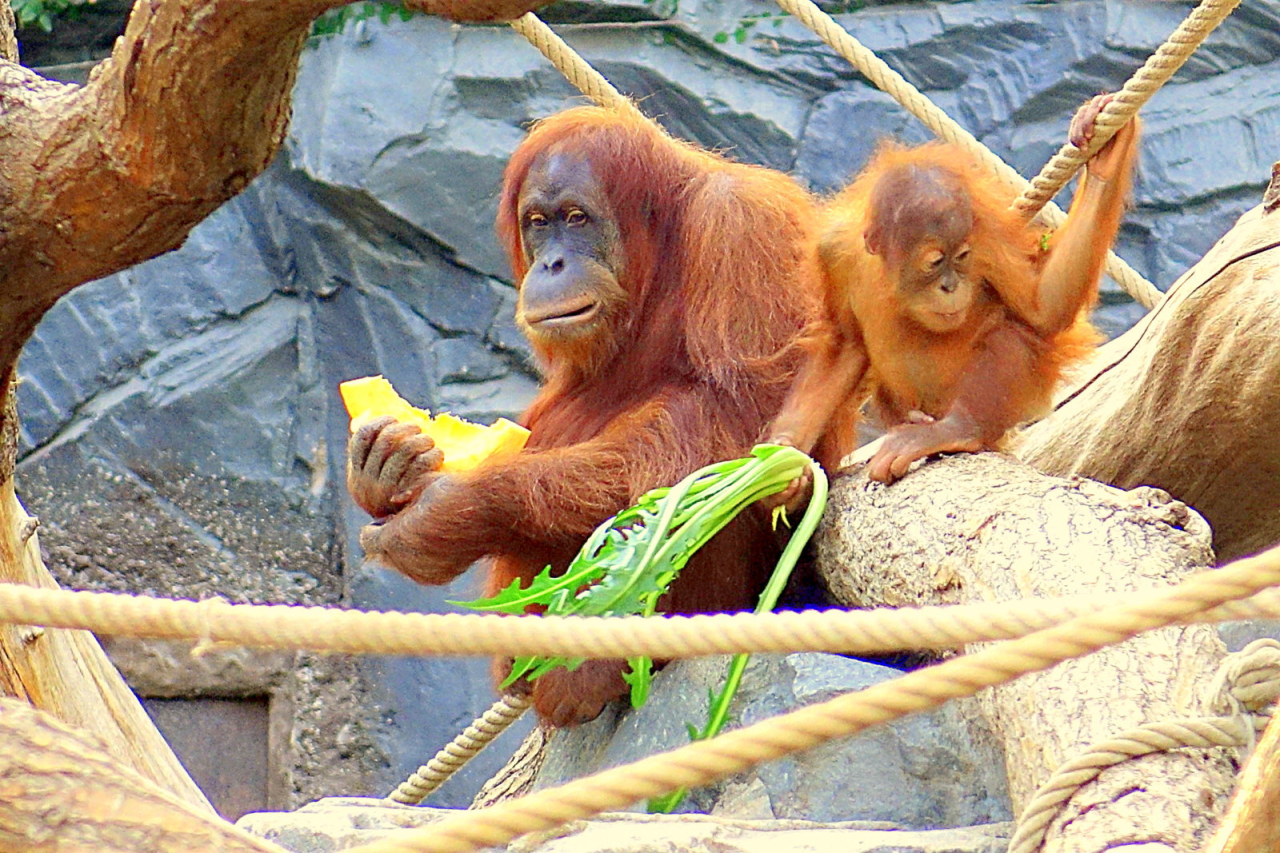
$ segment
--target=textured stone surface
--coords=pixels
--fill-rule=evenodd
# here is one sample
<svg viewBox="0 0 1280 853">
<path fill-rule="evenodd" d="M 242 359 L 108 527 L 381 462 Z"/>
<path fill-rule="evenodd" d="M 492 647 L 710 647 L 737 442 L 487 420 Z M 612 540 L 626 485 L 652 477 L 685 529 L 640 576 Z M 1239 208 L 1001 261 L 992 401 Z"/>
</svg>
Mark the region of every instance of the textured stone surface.
<svg viewBox="0 0 1280 853">
<path fill-rule="evenodd" d="M 22 496 L 43 519 L 42 541 L 59 580 L 71 586 L 253 601 L 320 602 L 441 612 L 476 589 L 473 577 L 445 589 L 424 589 L 360 562 L 356 536 L 365 518 L 347 502 L 341 483 L 347 423 L 334 391 L 342 379 L 382 372 L 412 401 L 486 419 L 520 412 L 537 389 L 532 357 L 513 322 L 514 292 L 491 226 L 502 168 L 528 122 L 584 100 L 537 52 L 507 27 L 464 27 L 418 16 L 407 22 L 358 21 L 338 36 L 314 40 L 303 57 L 287 148 L 271 169 L 199 227 L 178 251 L 77 290 L 48 315 L 24 353 L 19 399 L 23 420 Z M 857 170 L 883 135 L 919 142 L 928 133 L 793 19 L 763 0 L 569 0 L 546 10 L 575 48 L 675 133 L 743 160 L 791 170 L 816 190 L 831 191 Z M 1188 4 L 1114 0 L 1055 3 L 977 0 L 961 3 L 825 4 L 853 33 L 1027 176 L 1061 143 L 1070 114 L 1089 94 L 1118 87 L 1186 14 Z M 1160 286 L 1166 286 L 1259 198 L 1280 145 L 1280 0 L 1247 0 L 1147 108 L 1143 160 L 1118 251 Z M 296 745 L 288 772 L 289 805 L 333 791 L 384 793 L 491 702 L 484 661 L 388 660 L 305 662 L 294 681 L 258 672 L 274 698 L 305 710 L 284 740 Z M 65 42 L 23 31 L 27 61 L 70 61 L 103 55 L 124 4 L 105 0 L 86 11 Z M 510 747 L 498 744 L 432 802 L 462 806 Z M 1141 311 L 1108 283 L 1097 320 L 1110 334 L 1129 326 Z M 175 658 L 149 685 L 158 690 L 215 691 L 216 669 L 181 680 Z M 768 779 L 732 789 L 741 809 L 759 808 Z M 59 73 L 83 80 L 82 66 Z"/>
<path fill-rule="evenodd" d="M 1009 824 L 998 824 L 934 831 L 895 830 L 866 822 L 825 823 L 795 820 L 748 821 L 689 815 L 635 815 L 609 814 L 590 821 L 575 821 L 535 847 L 542 853 L 662 853 L 703 850 L 719 853 L 774 853 L 786 850 L 802 850 L 814 853 L 1002 853 L 1007 847 Z M 407 807 L 359 798 L 331 798 L 309 805 L 294 813 L 257 813 L 244 816 L 237 825 L 294 853 L 331 853 L 386 838 L 395 830 L 425 827 L 451 814 L 441 809 Z M 484 848 L 489 851 L 526 851 L 534 848 L 523 838 L 504 848 Z"/>
<path fill-rule="evenodd" d="M 929 714 L 917 715 L 762 766 L 714 787 L 692 791 L 682 810 L 745 818 L 792 818 L 822 821 L 868 820 L 889 822 L 901 828 L 930 829 L 987 823 L 1011 819 L 1002 760 L 986 732 L 973 730 L 948 707 Z M 730 660 L 727 656 L 674 663 L 656 675 L 650 700 L 640 709 L 619 714 L 616 709 L 586 726 L 554 733 L 535 788 L 547 787 L 688 744 L 687 726 L 705 724 L 708 693 L 721 687 Z M 750 663 L 730 714 L 736 725 L 746 725 L 896 677 L 897 670 L 832 654 L 756 655 Z"/>
</svg>

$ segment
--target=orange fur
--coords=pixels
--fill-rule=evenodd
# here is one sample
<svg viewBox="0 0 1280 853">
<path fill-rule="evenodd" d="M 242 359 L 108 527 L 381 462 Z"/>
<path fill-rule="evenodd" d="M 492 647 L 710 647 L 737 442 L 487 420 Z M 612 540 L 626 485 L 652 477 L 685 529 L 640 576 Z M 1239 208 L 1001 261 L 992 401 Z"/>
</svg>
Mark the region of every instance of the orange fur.
<svg viewBox="0 0 1280 853">
<path fill-rule="evenodd" d="M 1089 353 L 1100 338 L 1085 316 L 1095 302 L 1104 257 L 1118 229 L 1136 151 L 1136 123 L 1106 150 L 1110 182 L 1091 177 L 1090 193 L 1079 191 L 1066 224 L 1042 250 L 1042 232 L 1009 208 L 1016 195 L 957 145 L 934 143 L 912 148 L 883 144 L 861 174 L 826 205 L 820 251 L 826 274 L 825 316 L 806 335 L 808 360 L 771 434 L 807 450 L 820 435 L 840 434 L 837 456 L 850 450 L 848 422 L 868 396 L 891 431 L 870 469 L 872 478 L 890 480 L 902 474 L 911 460 L 940 451 L 994 449 L 1011 427 L 1044 414 L 1065 369 Z M 932 318 L 961 317 L 953 327 L 940 318 L 932 328 L 919 319 L 919 305 L 943 304 L 955 291 L 938 291 L 945 274 L 974 288 L 963 314 L 934 312 Z M 1101 108 L 1097 100 L 1079 113 L 1077 121 Z M 889 188 L 883 202 L 875 195 L 878 184 Z"/>
<path fill-rule="evenodd" d="M 532 434 L 523 452 L 440 481 L 381 527 L 376 557 L 424 583 L 447 583 L 479 558 L 490 558 L 487 588 L 491 593 L 517 579 L 525 583 L 548 564 L 562 571 L 593 529 L 649 489 L 673 483 L 702 465 L 747 454 L 779 409 L 801 359 L 796 336 L 817 314 L 821 291 L 814 202 L 793 180 L 771 170 L 739 164 L 673 139 L 647 121 L 600 108 L 577 108 L 538 123 L 513 155 L 505 173 L 497 225 L 517 281 L 525 279 L 530 266 L 518 214 L 522 190 L 540 159 L 559 152 L 581 156 L 606 196 L 620 241 L 621 269 L 614 271 L 625 301 L 603 334 L 586 343 L 533 336 L 532 344 L 545 372 L 544 387 L 522 419 Z M 663 601 L 665 611 L 690 613 L 752 608 L 779 554 L 766 512 L 744 513 L 694 556 Z M 558 723 L 581 721 L 625 689 L 615 662 L 539 680 L 534 696 L 539 714 Z"/>
<path fill-rule="evenodd" d="M 828 274 L 837 293 L 844 292 L 841 326 L 860 328 L 870 360 L 871 380 L 868 391 L 894 403 L 902 412 L 914 409 L 942 418 L 951 407 L 961 374 L 969 368 L 975 342 L 995 325 L 1006 322 L 1026 322 L 1036 305 L 1039 270 L 1045 256 L 1040 246 L 1042 232 L 1010 208 L 1017 194 L 957 145 L 932 143 L 912 148 L 884 144 L 858 178 L 829 202 L 827 223 L 821 240 Z M 868 254 L 862 241 L 871 214 L 870 193 L 877 180 L 890 169 L 904 166 L 923 166 L 945 169 L 960 177 L 971 193 L 975 223 L 968 240 L 974 248 L 973 276 L 987 282 L 998 298 L 975 305 L 965 326 L 944 336 L 923 330 L 903 318 L 894 286 L 897 277 L 882 255 Z M 1018 389 L 1002 389 L 1012 396 L 1009 406 L 1019 412 L 1018 421 L 1041 415 L 1065 367 L 1087 354 L 1100 338 L 1083 311 L 1072 327 L 1045 340 L 1035 353 L 1036 368 Z M 931 364 L 927 381 L 921 382 L 917 363 L 906 364 L 898 355 L 906 351 L 921 351 Z M 1091 307 L 1096 297 L 1096 278 L 1087 305 Z"/>
</svg>

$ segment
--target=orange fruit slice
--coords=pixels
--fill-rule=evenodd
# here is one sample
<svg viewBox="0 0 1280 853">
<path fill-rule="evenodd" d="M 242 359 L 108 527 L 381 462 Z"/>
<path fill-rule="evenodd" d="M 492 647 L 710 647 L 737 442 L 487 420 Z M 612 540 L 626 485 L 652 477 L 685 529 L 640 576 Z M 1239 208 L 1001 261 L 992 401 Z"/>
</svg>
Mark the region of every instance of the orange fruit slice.
<svg viewBox="0 0 1280 853">
<path fill-rule="evenodd" d="M 340 383 L 339 390 L 351 420 L 351 432 L 355 431 L 364 423 L 376 417 L 390 416 L 401 422 L 415 423 L 434 440 L 444 457 L 440 470 L 445 473 L 466 471 L 475 468 L 490 456 L 517 452 L 524 447 L 529 435 L 528 430 L 502 417 L 490 426 L 476 424 L 445 413 L 432 417 L 429 412 L 412 406 L 400 396 L 386 379 L 379 375 Z"/>
</svg>

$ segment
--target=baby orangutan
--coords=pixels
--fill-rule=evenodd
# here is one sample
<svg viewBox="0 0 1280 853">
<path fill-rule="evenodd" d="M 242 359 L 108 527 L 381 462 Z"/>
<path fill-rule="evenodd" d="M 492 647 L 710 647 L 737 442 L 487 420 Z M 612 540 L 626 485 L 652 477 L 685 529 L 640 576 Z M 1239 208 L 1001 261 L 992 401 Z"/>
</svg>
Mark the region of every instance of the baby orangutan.
<svg viewBox="0 0 1280 853">
<path fill-rule="evenodd" d="M 1089 162 L 1064 225 L 1042 246 L 1041 231 L 1009 208 L 1016 194 L 959 146 L 937 143 L 911 148 L 883 146 L 863 172 L 828 204 L 821 249 L 827 277 L 825 317 L 807 332 L 808 359 L 770 433 L 770 440 L 810 450 L 833 423 L 844 425 L 869 394 L 888 435 L 868 466 L 870 478 L 888 483 L 903 476 L 912 462 L 936 453 L 995 449 L 1010 428 L 1044 413 L 1065 366 L 1087 354 L 1099 338 L 1084 315 L 1095 301 L 1101 269 L 1120 224 L 1137 150 L 1137 120 L 1129 122 Z M 1111 96 L 1103 95 L 1082 106 L 1071 122 L 1070 139 L 1082 148 L 1092 136 L 1096 117 Z"/>
</svg>

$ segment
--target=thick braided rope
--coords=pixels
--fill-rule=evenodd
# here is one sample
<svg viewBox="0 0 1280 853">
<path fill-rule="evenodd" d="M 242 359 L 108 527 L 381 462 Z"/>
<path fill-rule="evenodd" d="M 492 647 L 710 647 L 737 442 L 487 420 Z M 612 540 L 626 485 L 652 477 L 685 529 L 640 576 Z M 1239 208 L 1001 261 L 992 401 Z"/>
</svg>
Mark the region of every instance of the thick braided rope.
<svg viewBox="0 0 1280 853">
<path fill-rule="evenodd" d="M 451 817 L 423 829 L 406 831 L 354 849 L 350 853 L 464 853 L 502 844 L 522 834 L 545 830 L 682 788 L 692 788 L 720 780 L 760 764 L 944 703 L 1090 653 L 1150 629 L 1163 627 L 1227 601 L 1239 599 L 1280 582 L 1280 548 L 1224 568 L 1195 575 L 1177 586 L 1148 593 L 1145 600 L 1086 615 L 1026 637 L 986 648 L 860 691 L 807 707 L 729 733 L 488 808 Z"/>
<path fill-rule="evenodd" d="M 510 22 L 511 27 L 524 36 L 532 44 L 576 87 L 599 105 L 640 115 L 639 111 L 631 101 L 623 95 L 531 11 L 520 18 Z"/>
<path fill-rule="evenodd" d="M 1180 720 L 1147 724 L 1095 745 L 1085 752 L 1064 763 L 1036 793 L 1019 820 L 1016 831 L 1008 846 L 1008 853 L 1036 853 L 1041 847 L 1049 825 L 1065 803 L 1082 787 L 1097 778 L 1104 770 L 1134 758 L 1180 748 L 1199 747 L 1238 747 L 1249 743 L 1254 729 L 1263 727 L 1269 718 L 1250 715 L 1247 719 L 1224 717 Z"/>
<path fill-rule="evenodd" d="M 1064 804 L 1082 787 L 1095 779 L 1106 769 L 1134 758 L 1180 748 L 1230 747 L 1252 746 L 1257 732 L 1264 729 L 1270 718 L 1267 712 L 1280 694 L 1280 643 L 1267 639 L 1251 643 L 1241 651 L 1227 656 L 1220 665 L 1216 677 L 1214 709 L 1233 712 L 1227 716 L 1149 723 L 1098 744 L 1062 764 L 1035 793 L 1021 815 L 1008 848 L 1008 853 L 1035 853 L 1040 849 L 1049 826 Z"/>
<path fill-rule="evenodd" d="M 897 100 L 941 139 L 962 146 L 990 168 L 1001 180 L 1022 192 L 1029 183 L 977 139 L 948 116 L 902 76 L 845 30 L 832 18 L 810 0 L 777 0 L 780 6 L 808 27 L 875 85 Z M 1146 308 L 1154 307 L 1162 293 L 1113 252 L 1109 252 L 1106 270 L 1127 293 Z M 1051 227 L 1059 227 L 1065 219 L 1065 213 L 1052 202 L 1046 202 L 1040 216 Z"/>
<path fill-rule="evenodd" d="M 398 786 L 386 799 L 393 802 L 408 805 L 418 805 L 520 718 L 531 705 L 530 697 L 516 694 L 505 694 L 451 742 Z"/>
<path fill-rule="evenodd" d="M 1232 13 L 1241 0 L 1203 0 L 1112 98 L 1095 120 L 1095 134 L 1086 151 L 1067 143 L 1055 154 L 1015 201 L 1015 207 L 1031 216 L 1058 193 L 1071 177 L 1122 127 L 1129 121 L 1160 87 L 1164 85 L 1195 51 L 1207 36 Z"/>
<path fill-rule="evenodd" d="M 996 603 L 855 611 L 840 610 L 699 616 L 580 618 L 374 612 L 321 607 L 234 604 L 218 599 L 196 602 L 121 594 L 36 588 L 15 584 L 0 584 L 0 623 L 87 630 L 101 635 L 197 641 L 211 648 L 227 645 L 354 654 L 438 656 L 540 655 L 574 657 L 627 657 L 641 654 L 655 658 L 678 658 L 722 654 L 808 651 L 858 653 L 954 648 L 977 642 L 1016 638 L 1113 605 L 1146 599 L 1151 592 L 1081 596 Z M 1280 616 L 1280 590 L 1271 590 L 1246 601 L 1234 602 L 1186 618 L 1191 623 Z"/>
<path fill-rule="evenodd" d="M 953 648 L 977 642 L 1017 638 L 1081 615 L 1146 597 L 1149 592 L 1080 596 L 995 603 L 854 611 L 840 610 L 695 616 L 579 618 L 373 612 L 314 606 L 231 604 L 219 598 L 197 602 L 122 594 L 38 588 L 0 583 L 0 623 L 89 630 L 101 635 L 197 640 L 207 644 L 359 654 L 404 655 L 530 655 L 676 658 L 718 654 L 803 651 L 860 652 Z M 1186 620 L 1204 622 L 1280 617 L 1280 590 L 1271 590 L 1245 601 L 1230 602 Z"/>
</svg>

